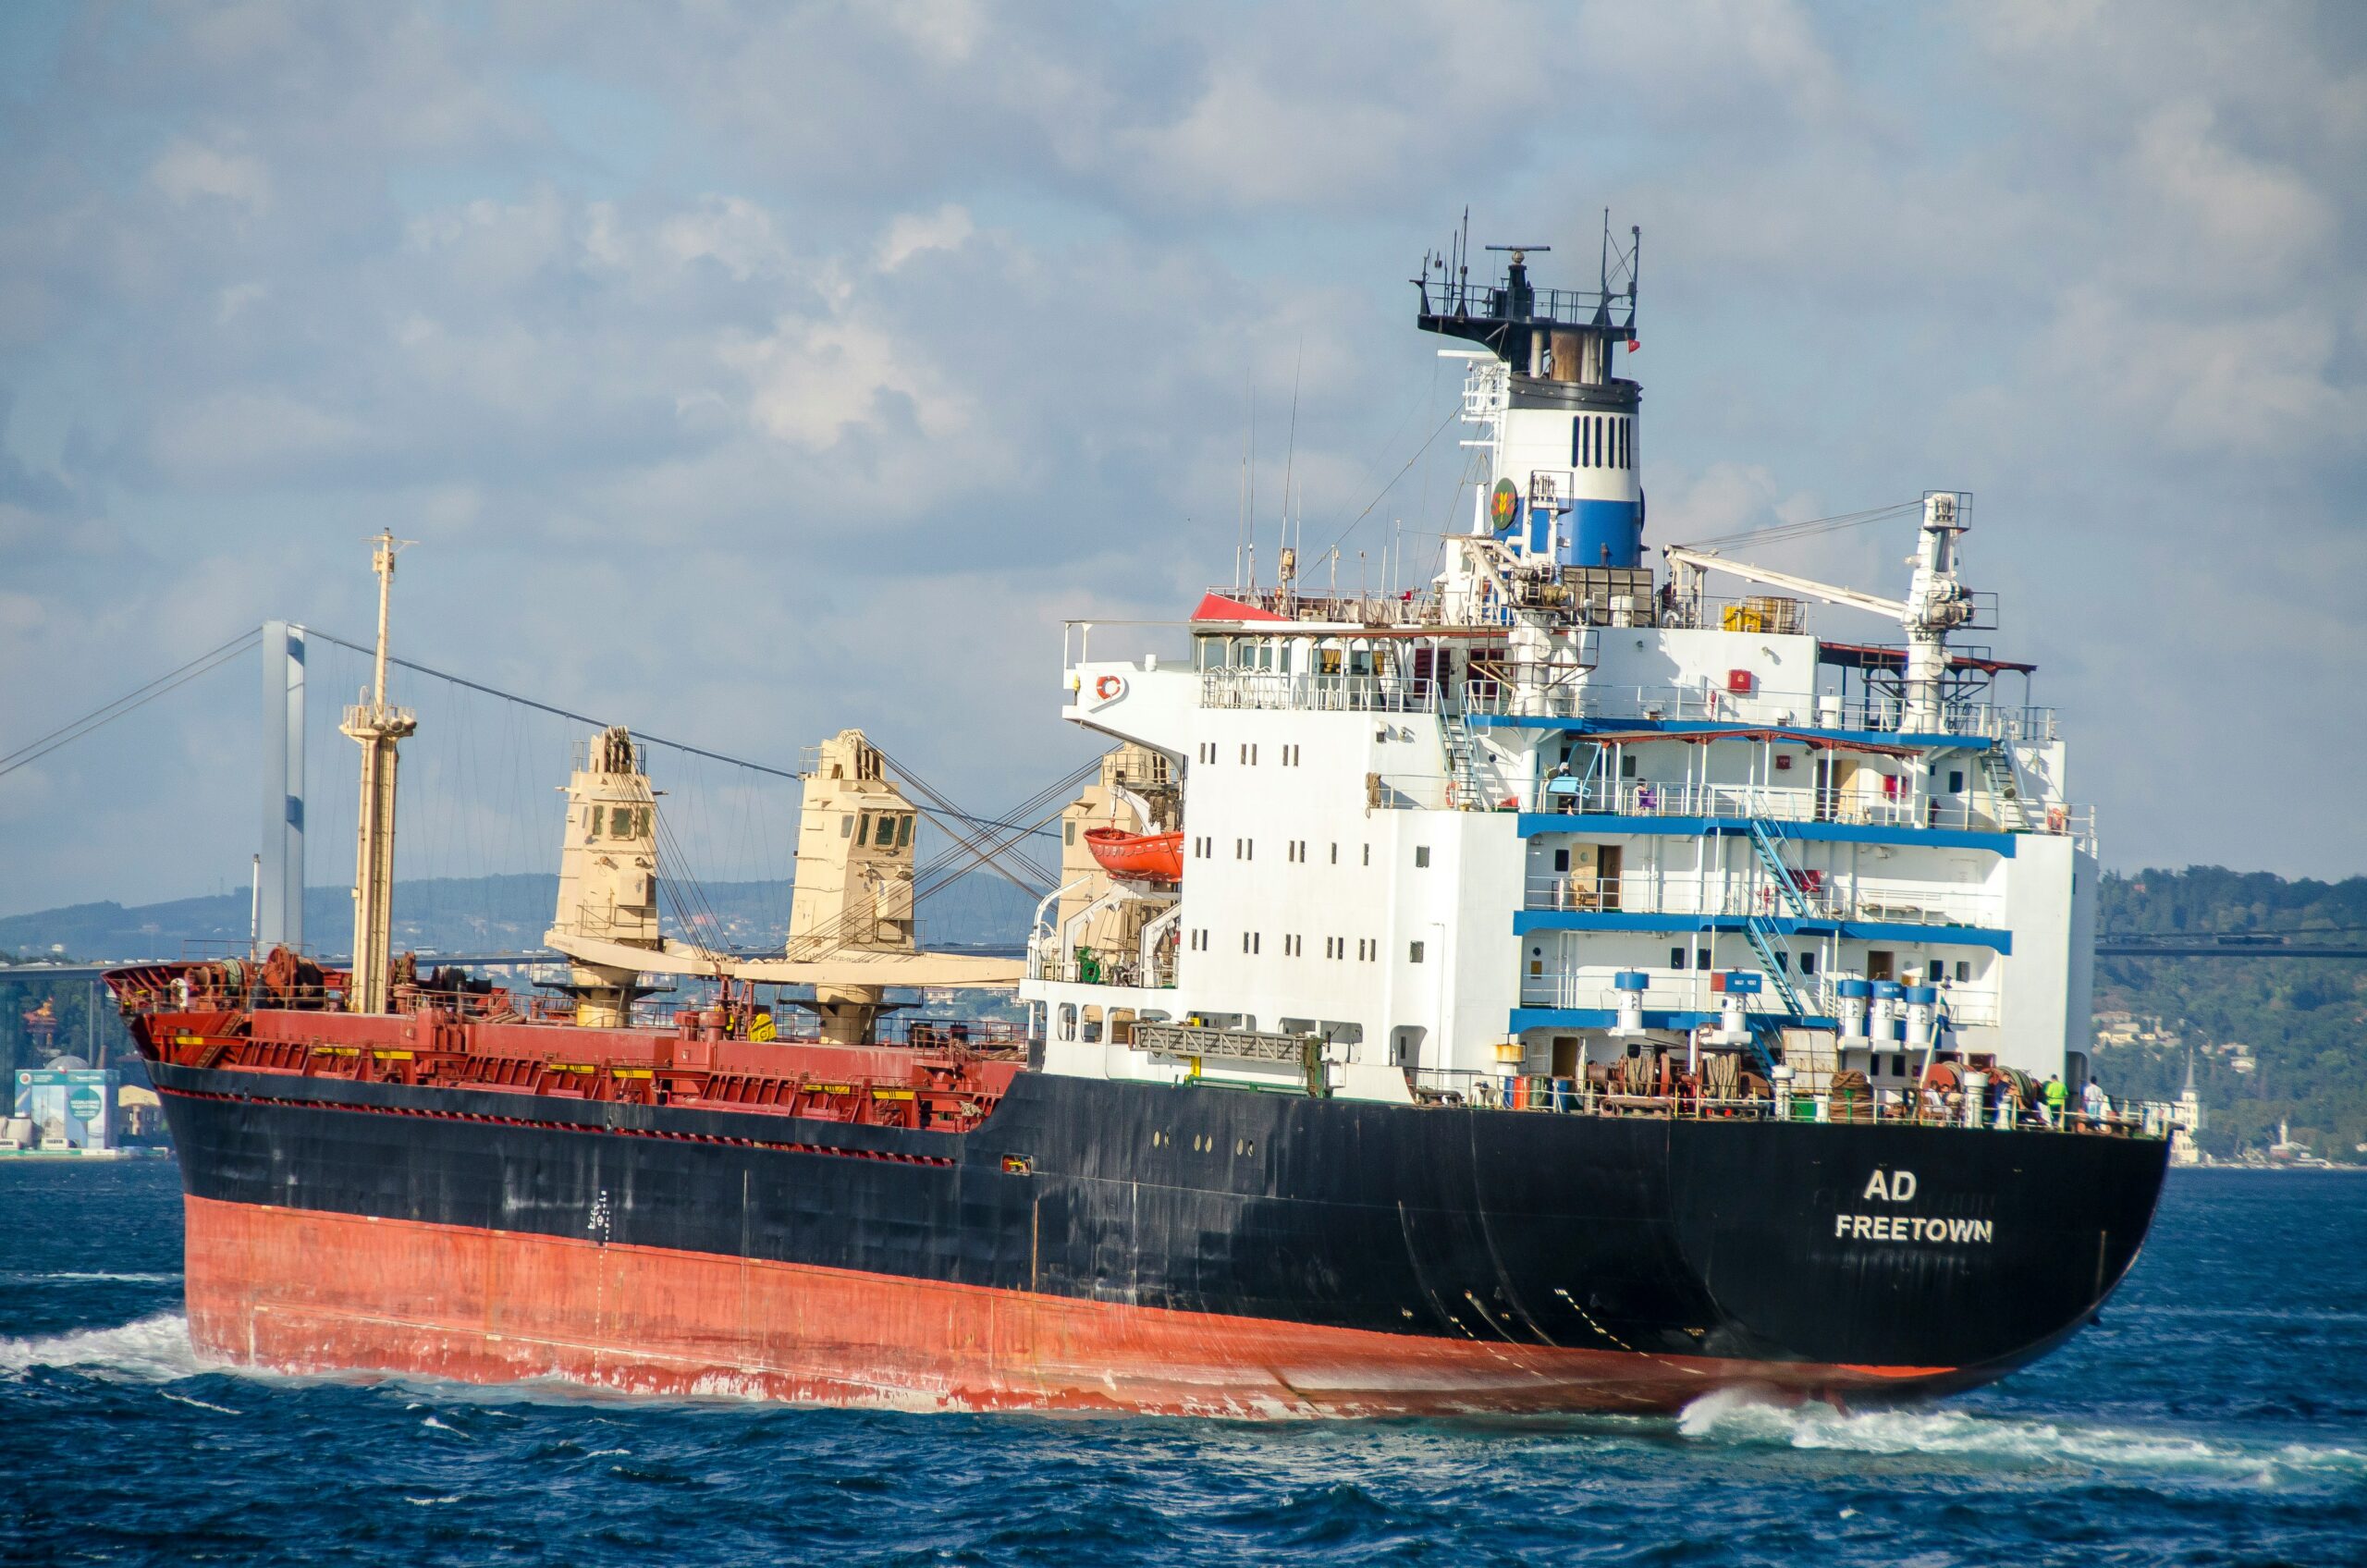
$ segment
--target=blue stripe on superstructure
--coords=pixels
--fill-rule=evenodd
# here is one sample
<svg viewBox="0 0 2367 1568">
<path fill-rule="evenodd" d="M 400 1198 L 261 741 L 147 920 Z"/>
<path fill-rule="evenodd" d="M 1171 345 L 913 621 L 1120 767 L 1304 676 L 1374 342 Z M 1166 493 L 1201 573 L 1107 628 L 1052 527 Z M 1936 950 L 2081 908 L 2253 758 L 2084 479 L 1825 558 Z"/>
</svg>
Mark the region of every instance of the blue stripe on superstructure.
<svg viewBox="0 0 2367 1568">
<path fill-rule="evenodd" d="M 1520 1007 L 1510 1011 L 1509 1032 L 1515 1035 L 1536 1028 L 1605 1029 L 1616 1026 L 1616 1011 L 1610 1009 L 1564 1009 Z M 1684 1031 L 1722 1022 L 1723 1013 L 1708 1011 L 1648 1011 L 1643 1013 L 1643 1027 L 1651 1030 Z M 1826 1016 L 1750 1013 L 1747 1017 L 1774 1019 L 1786 1027 L 1838 1032 L 1838 1021 Z"/>
<path fill-rule="evenodd" d="M 1997 743 L 1989 738 L 1944 733 L 1846 729 L 1767 722 L 1469 714 L 1464 719 L 1469 727 L 1549 729 L 1578 734 L 1626 736 L 1673 731 L 1712 738 L 1723 733 L 1760 733 L 1775 730 L 1803 738 L 1901 749 L 1956 749 L 1978 752 L 1993 749 Z"/>
<path fill-rule="evenodd" d="M 1554 832 L 1682 837 L 1748 834 L 1748 817 L 1638 816 L 1604 813 L 1562 814 L 1520 813 L 1516 831 L 1524 839 Z M 2014 858 L 2016 836 L 2008 833 L 1836 823 L 1786 821 L 1782 824 L 1787 839 L 1958 848 L 1993 851 L 2003 858 Z"/>
<path fill-rule="evenodd" d="M 1953 946 L 1986 947 L 2006 956 L 2012 953 L 2011 931 L 1967 925 L 1868 922 L 1787 916 L 1765 916 L 1760 924 L 1787 935 L 1835 936 L 1842 938 Z M 1748 916 L 1662 914 L 1613 911 L 1523 911 L 1514 913 L 1514 931 L 1516 937 L 1537 931 L 1674 933 L 1745 931 L 1749 924 Z"/>
</svg>

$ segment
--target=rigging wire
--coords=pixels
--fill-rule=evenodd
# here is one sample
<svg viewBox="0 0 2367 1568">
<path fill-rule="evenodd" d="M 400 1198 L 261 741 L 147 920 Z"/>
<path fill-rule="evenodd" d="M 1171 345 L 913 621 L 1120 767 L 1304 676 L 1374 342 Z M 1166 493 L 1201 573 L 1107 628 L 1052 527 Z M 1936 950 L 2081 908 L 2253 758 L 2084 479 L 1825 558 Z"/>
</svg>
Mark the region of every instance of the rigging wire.
<svg viewBox="0 0 2367 1568">
<path fill-rule="evenodd" d="M 992 851 L 957 842 L 914 870 L 913 900 L 915 906 L 968 875 Z M 1067 809 L 1066 794 L 1099 767 L 1101 757 L 1096 756 L 1009 810 L 1011 815 L 1021 816 L 1058 799 L 1061 804 L 1024 831 L 1038 831 Z M 846 945 L 852 910 L 834 922 L 799 936 L 789 957 L 811 962 Z M 1030 897 L 1042 898 L 1042 889 L 1022 888 Z"/>
<path fill-rule="evenodd" d="M 1349 535 L 1427 453 L 1437 438 L 1463 410 L 1459 400 L 1447 413 L 1417 450 L 1365 507 L 1325 548 L 1325 553 L 1335 547 Z"/>
<path fill-rule="evenodd" d="M 1922 503 L 1919 499 L 1865 510 L 1759 529 L 1681 544 L 1676 547 L 1697 550 L 1708 550 L 1725 545 L 1742 545 L 1747 547 L 1792 542 L 1807 537 L 1855 528 L 1920 509 Z"/>
<path fill-rule="evenodd" d="M 550 715 L 603 729 L 610 727 L 611 722 L 478 682 L 390 654 L 389 663 Z M 802 776 L 796 772 L 663 737 L 636 729 L 632 731 L 638 741 L 779 778 L 802 782 Z M 1010 831 L 1040 832 L 1040 827 L 1023 828 L 1016 824 L 942 807 L 944 814 L 972 825 Z M 362 655 L 374 655 L 374 648 L 307 625 L 302 629 L 307 634 Z"/>
</svg>

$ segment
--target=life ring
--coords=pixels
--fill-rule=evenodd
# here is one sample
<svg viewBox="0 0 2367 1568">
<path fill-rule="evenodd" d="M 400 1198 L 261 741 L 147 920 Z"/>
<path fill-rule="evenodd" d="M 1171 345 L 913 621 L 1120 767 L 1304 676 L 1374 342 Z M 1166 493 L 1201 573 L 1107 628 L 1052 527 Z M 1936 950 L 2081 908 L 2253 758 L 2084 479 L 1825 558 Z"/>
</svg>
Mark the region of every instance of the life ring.
<svg viewBox="0 0 2367 1568">
<path fill-rule="evenodd" d="M 1122 679 L 1114 675 L 1104 675 L 1097 680 L 1094 689 L 1098 699 L 1107 701 L 1118 696 L 1124 691 L 1124 684 Z"/>
</svg>

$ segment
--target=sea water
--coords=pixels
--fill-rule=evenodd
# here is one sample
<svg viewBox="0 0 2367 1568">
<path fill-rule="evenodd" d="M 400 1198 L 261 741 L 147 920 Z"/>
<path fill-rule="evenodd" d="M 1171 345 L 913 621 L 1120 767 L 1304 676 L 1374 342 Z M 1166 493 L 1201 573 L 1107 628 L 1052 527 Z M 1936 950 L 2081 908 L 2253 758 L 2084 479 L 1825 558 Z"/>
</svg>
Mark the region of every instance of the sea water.
<svg viewBox="0 0 2367 1568">
<path fill-rule="evenodd" d="M 556 1388 L 491 1390 L 412 1381 L 299 1379 L 202 1368 L 180 1315 L 178 1189 L 171 1166 L 0 1165 L 0 1561 L 36 1562 L 725 1564 L 1674 1563 L 2367 1563 L 2367 1174 L 2176 1172 L 2150 1243 L 2104 1317 L 2052 1357 L 1987 1390 L 1916 1408 L 1847 1413 L 1713 1395 L 1673 1417 L 1254 1423 L 862 1413 L 757 1405 L 636 1402 Z"/>
</svg>

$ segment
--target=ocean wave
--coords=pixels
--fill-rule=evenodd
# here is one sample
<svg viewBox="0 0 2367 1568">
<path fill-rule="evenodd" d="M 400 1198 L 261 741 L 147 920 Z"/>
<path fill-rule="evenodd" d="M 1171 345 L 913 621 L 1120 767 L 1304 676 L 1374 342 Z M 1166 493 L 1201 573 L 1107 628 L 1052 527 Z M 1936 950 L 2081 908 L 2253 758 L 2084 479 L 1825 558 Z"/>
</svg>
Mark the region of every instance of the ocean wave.
<svg viewBox="0 0 2367 1568">
<path fill-rule="evenodd" d="M 38 1284 L 59 1281 L 78 1282 L 168 1283 L 181 1280 L 185 1276 L 178 1271 L 31 1270 L 0 1271 L 0 1282 L 11 1284 Z"/>
<path fill-rule="evenodd" d="M 160 1314 L 116 1327 L 78 1330 L 59 1335 L 0 1340 L 0 1378 L 17 1379 L 34 1367 L 91 1369 L 136 1380 L 167 1382 L 197 1375 L 202 1371 L 183 1314 Z"/>
<path fill-rule="evenodd" d="M 2011 1466 L 2067 1466 L 2099 1470 L 2219 1476 L 2270 1484 L 2307 1476 L 2367 1477 L 2367 1452 L 2338 1447 L 2248 1445 L 2211 1441 L 2183 1434 L 1986 1416 L 1956 1410 L 1871 1410 L 1847 1414 L 1824 1403 L 1778 1404 L 1743 1390 L 1724 1390 L 1688 1404 L 1678 1423 L 1683 1437 L 1699 1441 L 1870 1454 L 1958 1458 Z"/>
</svg>

